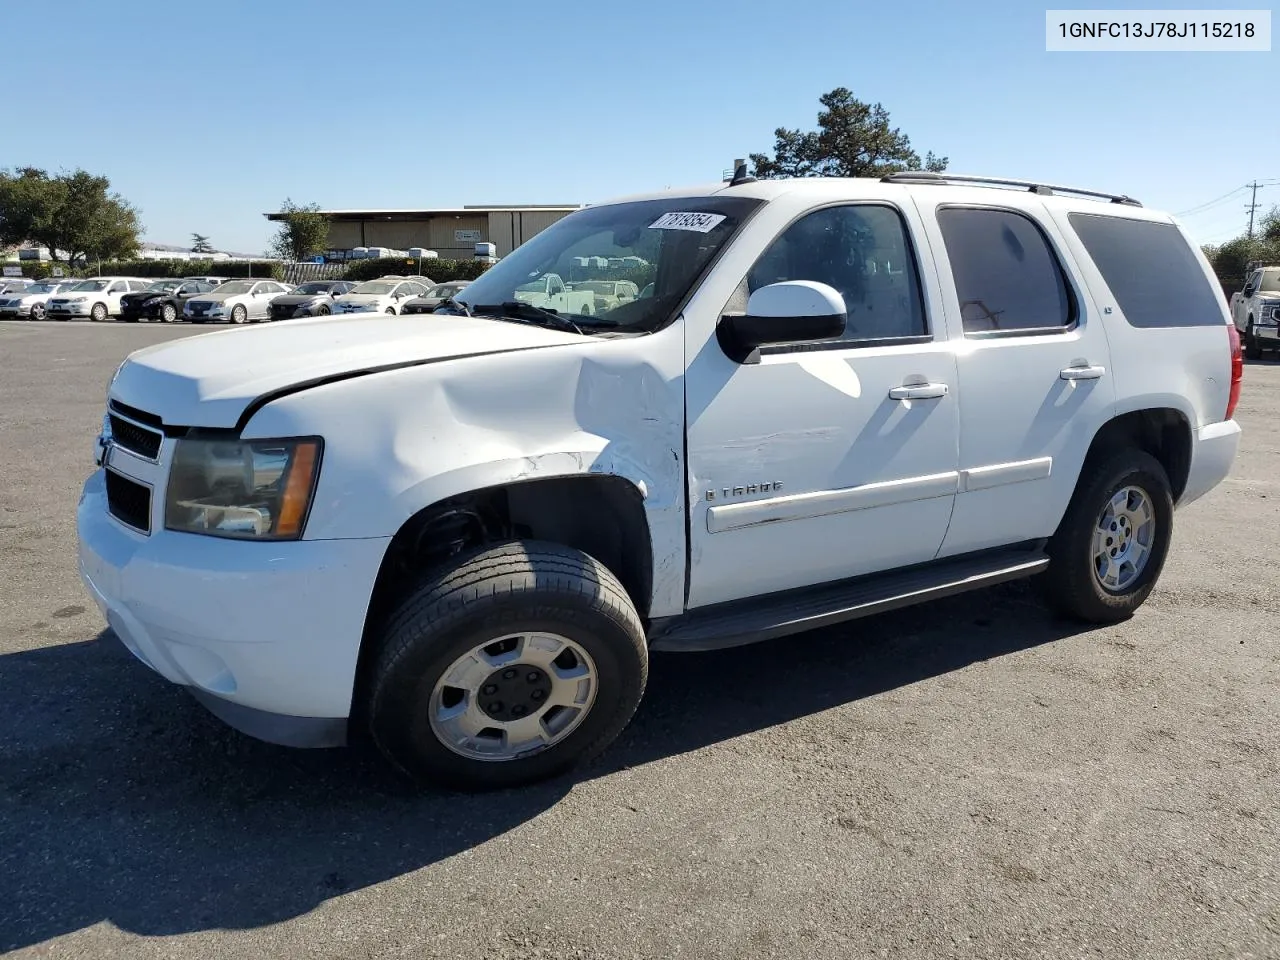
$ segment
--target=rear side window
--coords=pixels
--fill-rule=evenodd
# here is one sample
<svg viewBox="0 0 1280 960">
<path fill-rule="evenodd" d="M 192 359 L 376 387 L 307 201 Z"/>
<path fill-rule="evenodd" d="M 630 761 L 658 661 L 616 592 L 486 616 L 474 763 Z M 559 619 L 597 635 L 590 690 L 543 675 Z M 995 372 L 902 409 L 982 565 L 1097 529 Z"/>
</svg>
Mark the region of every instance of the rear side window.
<svg viewBox="0 0 1280 960">
<path fill-rule="evenodd" d="M 1208 281 L 1199 262 L 1178 228 L 1171 224 L 1092 214 L 1071 213 L 1069 220 L 1114 297 L 1127 322 L 1136 327 L 1218 326 L 1223 323 L 1221 296 Z"/>
<path fill-rule="evenodd" d="M 1075 323 L 1075 305 L 1061 266 L 1040 228 L 1028 216 L 1008 210 L 944 207 L 936 212 L 955 282 L 965 334 L 993 336 L 1008 333 L 1057 333 Z"/>
</svg>

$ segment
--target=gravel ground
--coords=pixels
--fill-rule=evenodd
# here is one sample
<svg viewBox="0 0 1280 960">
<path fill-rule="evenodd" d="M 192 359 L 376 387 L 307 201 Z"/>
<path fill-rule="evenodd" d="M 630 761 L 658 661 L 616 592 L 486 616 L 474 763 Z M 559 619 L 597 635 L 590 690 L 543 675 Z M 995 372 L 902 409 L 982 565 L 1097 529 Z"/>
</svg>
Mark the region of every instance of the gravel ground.
<svg viewBox="0 0 1280 960">
<path fill-rule="evenodd" d="M 482 798 L 410 793 L 374 760 L 349 751 L 294 752 L 253 742 L 220 726 L 187 696 L 137 665 L 109 635 L 74 571 L 74 509 L 113 368 L 132 348 L 197 332 L 188 327 L 0 323 L 0 748 L 0 949 L 31 957 L 585 958 L 620 957 L 1160 958 L 1280 958 L 1280 852 L 1277 778 L 1280 574 L 1280 432 L 1265 426 L 1280 410 L 1280 364 L 1249 364 L 1240 412 L 1245 444 L 1230 480 L 1178 515 L 1174 548 L 1159 589 L 1131 623 L 1090 631 L 1049 618 L 1020 584 L 735 652 L 655 657 L 648 694 L 632 726 L 598 764 L 574 780 Z"/>
</svg>

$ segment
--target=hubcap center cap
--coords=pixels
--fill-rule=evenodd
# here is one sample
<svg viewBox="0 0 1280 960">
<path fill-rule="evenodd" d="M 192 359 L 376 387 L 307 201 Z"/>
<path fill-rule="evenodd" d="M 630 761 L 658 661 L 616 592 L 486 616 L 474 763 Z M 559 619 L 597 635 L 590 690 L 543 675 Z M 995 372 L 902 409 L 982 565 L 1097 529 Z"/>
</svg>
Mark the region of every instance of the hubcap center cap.
<svg viewBox="0 0 1280 960">
<path fill-rule="evenodd" d="M 536 714 L 545 707 L 552 689 L 551 678 L 543 668 L 524 664 L 512 664 L 495 670 L 481 685 L 475 702 L 484 714 L 498 722 L 513 722 Z"/>
</svg>

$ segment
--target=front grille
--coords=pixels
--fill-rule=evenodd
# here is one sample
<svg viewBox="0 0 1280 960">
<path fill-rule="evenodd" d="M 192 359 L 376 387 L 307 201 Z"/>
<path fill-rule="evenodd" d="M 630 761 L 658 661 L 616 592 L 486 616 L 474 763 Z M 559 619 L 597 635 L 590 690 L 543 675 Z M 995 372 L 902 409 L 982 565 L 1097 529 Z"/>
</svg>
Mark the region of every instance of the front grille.
<svg viewBox="0 0 1280 960">
<path fill-rule="evenodd" d="M 144 533 L 150 534 L 151 512 L 151 492 L 150 488 L 108 469 L 105 474 L 108 507 L 111 514 L 123 523 Z"/>
<path fill-rule="evenodd" d="M 272 316 L 278 318 L 291 318 L 296 308 L 292 306 L 282 306 L 272 305 L 271 310 Z"/>
<path fill-rule="evenodd" d="M 109 418 L 113 440 L 120 446 L 149 460 L 157 460 L 162 442 L 162 435 L 111 414 Z"/>
</svg>

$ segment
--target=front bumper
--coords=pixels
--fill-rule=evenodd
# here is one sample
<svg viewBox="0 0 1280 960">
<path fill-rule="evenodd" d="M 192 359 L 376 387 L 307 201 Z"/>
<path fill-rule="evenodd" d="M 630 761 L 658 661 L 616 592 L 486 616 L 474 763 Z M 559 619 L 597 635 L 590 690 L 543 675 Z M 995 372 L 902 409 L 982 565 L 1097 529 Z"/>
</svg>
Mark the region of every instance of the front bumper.
<svg viewBox="0 0 1280 960">
<path fill-rule="evenodd" d="M 225 722 L 259 739 L 294 746 L 332 746 L 344 742 L 366 610 L 389 538 L 261 543 L 229 540 L 163 530 L 163 493 L 157 488 L 153 533 L 148 536 L 123 526 L 108 513 L 103 469 L 99 469 L 86 480 L 77 512 L 80 576 L 114 633 L 139 660 L 170 681 L 184 686 Z"/>
<path fill-rule="evenodd" d="M 90 316 L 93 304 L 87 303 L 80 303 L 54 306 L 50 305 L 47 309 L 47 315 L 53 317 L 75 317 Z"/>
</svg>

